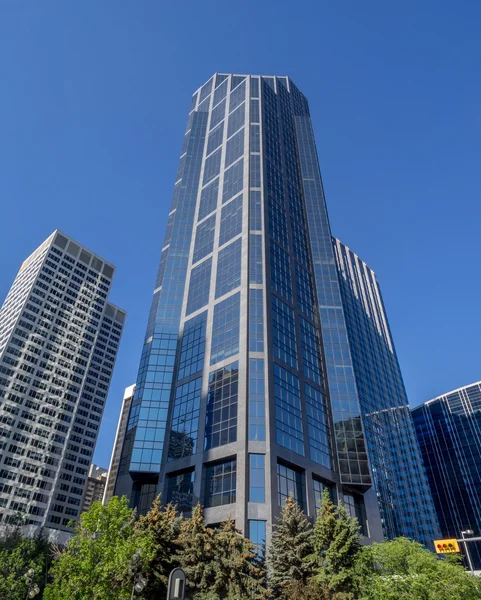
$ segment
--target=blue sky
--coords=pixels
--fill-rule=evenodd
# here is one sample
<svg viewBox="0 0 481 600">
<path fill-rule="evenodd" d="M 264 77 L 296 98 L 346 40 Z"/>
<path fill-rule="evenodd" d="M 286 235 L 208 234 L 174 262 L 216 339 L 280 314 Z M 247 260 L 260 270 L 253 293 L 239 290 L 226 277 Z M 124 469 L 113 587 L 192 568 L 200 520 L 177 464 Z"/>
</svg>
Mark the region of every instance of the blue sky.
<svg viewBox="0 0 481 600">
<path fill-rule="evenodd" d="M 3 300 L 22 260 L 57 227 L 118 266 L 111 299 L 129 313 L 97 447 L 96 462 L 107 467 L 124 388 L 135 380 L 191 93 L 215 71 L 290 75 L 310 102 L 333 233 L 360 255 L 378 274 L 410 400 L 413 405 L 481 378 L 479 300 L 481 284 L 479 273 L 481 198 L 481 35 L 481 4 L 478 0 L 459 2 L 440 0 L 392 2 L 379 1 L 265 0 L 182 2 L 107 0 L 80 2 L 4 0 L 0 8 L 0 296 Z"/>
</svg>

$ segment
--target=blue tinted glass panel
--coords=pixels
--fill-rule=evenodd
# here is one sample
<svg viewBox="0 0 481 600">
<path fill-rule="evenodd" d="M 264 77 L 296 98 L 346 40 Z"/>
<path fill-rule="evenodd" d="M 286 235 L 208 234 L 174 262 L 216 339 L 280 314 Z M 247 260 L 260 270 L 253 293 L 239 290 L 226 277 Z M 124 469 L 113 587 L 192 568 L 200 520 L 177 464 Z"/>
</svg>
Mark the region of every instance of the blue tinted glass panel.
<svg viewBox="0 0 481 600">
<path fill-rule="evenodd" d="M 223 197 L 222 202 L 224 203 L 241 191 L 243 190 L 244 172 L 243 174 L 244 166 L 244 160 L 242 158 L 225 172 L 224 176 Z"/>
<path fill-rule="evenodd" d="M 213 106 L 215 107 L 221 100 L 225 99 L 227 93 L 228 81 L 229 80 L 225 80 L 222 84 L 217 87 L 214 93 Z"/>
<path fill-rule="evenodd" d="M 303 435 L 299 381 L 297 377 L 288 371 L 276 364 L 274 366 L 274 387 L 275 391 L 277 443 L 299 454 L 304 455 Z"/>
<path fill-rule="evenodd" d="M 272 298 L 272 332 L 274 352 L 274 356 L 293 367 L 297 369 L 297 356 L 296 341 L 294 312 L 289 306 L 273 295 Z"/>
<path fill-rule="evenodd" d="M 263 306 L 263 289 L 249 289 L 249 350 L 252 352 L 264 352 L 264 329 Z"/>
<path fill-rule="evenodd" d="M 255 551 L 259 557 L 263 557 L 265 555 L 266 545 L 266 521 L 256 520 L 249 520 L 249 538 L 256 547 Z"/>
<path fill-rule="evenodd" d="M 233 77 L 232 75 L 231 90 L 232 90 L 245 80 L 245 76 L 238 76 L 234 75 Z"/>
<path fill-rule="evenodd" d="M 306 511 L 305 488 L 305 479 L 304 472 L 296 469 L 291 468 L 282 464 L 278 463 L 277 467 L 278 483 L 278 497 L 279 505 L 283 506 L 288 497 L 292 494 L 296 502 L 302 510 Z"/>
<path fill-rule="evenodd" d="M 312 319 L 314 315 L 313 311 L 314 309 L 314 294 L 311 277 L 309 273 L 297 263 L 295 266 L 296 271 L 297 293 L 297 298 L 300 310 L 306 315 Z"/>
<path fill-rule="evenodd" d="M 168 457 L 169 461 L 195 454 L 197 447 L 197 440 L 202 381 L 202 376 L 176 388 L 173 410 Z"/>
<path fill-rule="evenodd" d="M 251 77 L 251 85 L 250 92 L 251 98 L 259 98 L 259 79 L 256 77 Z"/>
<path fill-rule="evenodd" d="M 237 235 L 241 233 L 242 229 L 242 210 L 243 196 L 242 194 L 223 207 L 221 215 L 221 222 L 219 240 L 219 245 L 222 245 Z"/>
<path fill-rule="evenodd" d="M 213 79 L 209 81 L 201 88 L 200 93 L 200 99 L 199 101 L 201 102 L 210 95 L 212 89 L 213 83 Z"/>
<path fill-rule="evenodd" d="M 206 490 L 205 507 L 213 507 L 233 503 L 236 501 L 236 460 L 230 460 L 225 462 L 213 465 L 206 468 Z"/>
<path fill-rule="evenodd" d="M 242 239 L 239 237 L 236 241 L 220 250 L 218 256 L 218 260 L 216 286 L 216 299 L 222 296 L 232 290 L 240 286 L 241 274 L 241 261 Z"/>
<path fill-rule="evenodd" d="M 244 151 L 244 129 L 241 129 L 240 131 L 227 141 L 226 151 L 225 166 L 226 168 L 234 162 L 243 155 Z"/>
<path fill-rule="evenodd" d="M 212 335 L 211 364 L 213 364 L 238 353 L 239 349 L 240 306 L 240 294 L 239 292 L 215 305 Z"/>
<path fill-rule="evenodd" d="M 208 301 L 209 297 L 211 273 L 211 267 L 212 259 L 210 258 L 192 269 L 187 304 L 187 315 L 206 305 Z"/>
<path fill-rule="evenodd" d="M 291 281 L 291 277 L 289 259 L 289 255 L 274 242 L 271 240 L 270 248 L 271 250 L 271 284 L 273 289 L 288 300 L 292 301 Z"/>
<path fill-rule="evenodd" d="M 262 251 L 263 241 L 261 235 L 254 234 L 250 234 L 250 243 L 249 266 L 249 277 L 250 283 L 254 283 L 259 284 L 263 282 L 263 272 Z"/>
<path fill-rule="evenodd" d="M 205 164 L 204 172 L 203 185 L 207 184 L 211 180 L 218 175 L 220 171 L 221 149 L 219 149 L 206 159 Z"/>
<path fill-rule="evenodd" d="M 264 455 L 260 454 L 249 454 L 249 501 L 262 503 L 265 502 L 265 474 Z"/>
<path fill-rule="evenodd" d="M 250 157 L 250 186 L 253 188 L 259 188 L 261 185 L 261 173 L 260 154 L 252 154 Z"/>
<path fill-rule="evenodd" d="M 261 213 L 262 207 L 261 196 L 261 192 L 257 190 L 251 190 L 250 193 L 250 211 L 249 215 L 250 223 L 250 231 L 262 231 L 262 222 Z"/>
<path fill-rule="evenodd" d="M 197 227 L 194 250 L 193 257 L 193 263 L 195 263 L 212 252 L 213 249 L 216 217 L 217 216 L 213 215 L 204 221 Z"/>
<path fill-rule="evenodd" d="M 235 111 L 231 113 L 229 117 L 228 130 L 228 138 L 233 134 L 245 124 L 245 104 L 240 105 Z"/>
<path fill-rule="evenodd" d="M 171 503 L 176 506 L 177 510 L 181 512 L 189 512 L 192 510 L 193 502 L 193 489 L 194 485 L 195 471 L 191 470 L 186 472 L 169 474 L 167 478 L 167 503 Z"/>
<path fill-rule="evenodd" d="M 200 204 L 199 209 L 198 220 L 202 219 L 216 209 L 217 205 L 218 197 L 219 181 L 220 180 L 216 179 L 202 190 Z"/>
<path fill-rule="evenodd" d="M 245 81 L 231 92 L 230 103 L 230 113 L 245 100 L 245 91 L 246 87 Z"/>
<path fill-rule="evenodd" d="M 226 100 L 221 101 L 212 111 L 211 116 L 210 129 L 212 129 L 218 125 L 224 118 L 226 105 Z"/>
<path fill-rule="evenodd" d="M 224 127 L 224 122 L 223 122 L 210 132 L 208 141 L 207 154 L 208 155 L 222 144 L 223 139 Z"/>
<path fill-rule="evenodd" d="M 257 440 L 262 441 L 266 439 L 265 395 L 264 364 L 264 359 L 249 359 L 249 366 L 248 421 L 249 440 Z"/>
<path fill-rule="evenodd" d="M 303 361 L 303 366 L 304 376 L 319 384 L 321 383 L 321 367 L 319 351 L 319 343 L 314 326 L 302 317 L 299 320 L 300 326 L 301 342 Z"/>
<path fill-rule="evenodd" d="M 206 412 L 205 450 L 217 447 L 237 441 L 238 382 L 238 362 L 235 362 L 211 373 L 209 377 L 209 387 Z"/>
<path fill-rule="evenodd" d="M 251 144 L 250 148 L 251 152 L 260 152 L 260 126 L 258 125 L 251 125 Z"/>
<path fill-rule="evenodd" d="M 204 363 L 205 341 L 206 329 L 207 311 L 185 322 L 181 346 L 179 367 L 179 371 L 177 377 L 180 380 L 202 370 Z"/>
<path fill-rule="evenodd" d="M 326 398 L 316 389 L 306 383 L 305 385 L 306 407 L 308 419 L 309 436 L 310 456 L 312 460 L 328 468 L 331 468 L 331 456 L 329 442 L 329 434 L 326 402 Z"/>
<path fill-rule="evenodd" d="M 251 113 L 250 117 L 251 123 L 259 123 L 260 121 L 259 100 L 251 100 L 250 103 L 250 107 Z"/>
</svg>

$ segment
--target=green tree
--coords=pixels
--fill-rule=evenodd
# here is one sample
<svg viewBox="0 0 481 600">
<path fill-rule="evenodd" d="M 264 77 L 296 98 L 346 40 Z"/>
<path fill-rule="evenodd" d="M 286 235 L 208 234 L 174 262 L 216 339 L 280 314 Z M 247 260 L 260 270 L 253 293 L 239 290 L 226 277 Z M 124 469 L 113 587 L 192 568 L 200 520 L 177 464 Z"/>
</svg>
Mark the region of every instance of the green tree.
<svg viewBox="0 0 481 600">
<path fill-rule="evenodd" d="M 342 504 L 336 505 L 331 500 L 328 489 L 325 487 L 320 510 L 314 526 L 314 536 L 313 543 L 317 564 L 316 575 L 314 579 L 320 590 L 321 598 L 325 600 L 342 600 L 354 597 L 356 587 L 355 564 L 360 548 L 361 537 L 359 533 L 359 524 L 356 518 L 351 517 Z"/>
<path fill-rule="evenodd" d="M 309 582 L 314 573 L 315 561 L 313 557 L 313 533 L 311 523 L 295 501 L 291 494 L 287 499 L 275 526 L 268 554 L 268 563 L 269 583 L 275 598 L 294 600 L 308 598 L 311 593 Z"/>
<path fill-rule="evenodd" d="M 359 597 L 368 600 L 473 600 L 481 598 L 481 578 L 471 576 L 459 562 L 460 558 L 448 556 L 441 559 L 435 554 L 426 549 L 420 544 L 404 538 L 398 538 L 394 540 L 363 547 L 358 564 L 360 587 Z"/>
<path fill-rule="evenodd" d="M 113 497 L 107 506 L 95 502 L 88 512 L 81 515 L 75 534 L 58 557 L 51 570 L 53 581 L 45 589 L 44 600 L 129 600 L 133 581 L 133 559 L 137 556 L 136 570 L 146 571 L 155 554 L 152 537 L 144 531 L 135 527 L 136 513 L 129 508 L 127 498 Z"/>
<path fill-rule="evenodd" d="M 177 515 L 175 507 L 171 504 L 165 505 L 161 504 L 160 496 L 158 496 L 153 503 L 151 510 L 145 515 L 141 516 L 136 524 L 136 528 L 141 532 L 147 533 L 152 539 L 155 553 L 148 568 L 148 583 L 143 595 L 148 598 L 163 598 L 166 594 L 169 575 L 172 569 L 178 566 L 176 541 L 179 535 L 182 519 Z"/>
<path fill-rule="evenodd" d="M 21 534 L 22 519 L 17 519 L 12 523 L 6 525 L 2 532 L 0 540 L 0 600 L 24 600 L 28 590 L 27 580 L 25 576 L 29 569 L 33 569 L 33 574 L 30 580 L 31 586 L 38 585 L 41 594 L 44 587 L 46 574 L 52 558 L 50 546 L 41 530 L 32 538 L 24 538 Z"/>
</svg>

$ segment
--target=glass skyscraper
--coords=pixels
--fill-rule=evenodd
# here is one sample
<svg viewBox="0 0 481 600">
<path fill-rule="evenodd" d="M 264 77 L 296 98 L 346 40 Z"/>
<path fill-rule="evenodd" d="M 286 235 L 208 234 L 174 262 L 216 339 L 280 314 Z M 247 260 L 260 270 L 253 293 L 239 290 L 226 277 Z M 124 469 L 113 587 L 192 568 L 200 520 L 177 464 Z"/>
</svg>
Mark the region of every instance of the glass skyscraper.
<svg viewBox="0 0 481 600">
<path fill-rule="evenodd" d="M 481 536 L 481 381 L 444 394 L 423 404 L 412 411 L 415 426 L 443 538 L 461 538 L 461 531 L 472 530 L 475 536 Z M 468 546 L 475 570 L 481 570 L 481 543 L 472 541 Z"/>
<path fill-rule="evenodd" d="M 231 515 L 241 531 L 257 540 L 264 540 L 284 500 L 291 491 L 309 516 L 315 516 L 325 485 L 360 519 L 364 534 L 378 540 L 383 535 L 369 461 L 360 403 L 333 246 L 307 100 L 289 78 L 217 74 L 193 94 L 136 386 L 119 465 L 115 494 L 127 494 L 134 505 L 144 512 L 157 492 L 187 512 L 197 501 L 203 503 L 208 523 L 218 523 Z"/>
<path fill-rule="evenodd" d="M 385 538 L 391 539 L 398 536 L 404 536 L 417 540 L 432 550 L 432 542 L 440 534 L 432 498 L 425 473 L 401 373 L 376 275 L 360 258 L 338 240 L 334 240 L 334 244 L 343 304 L 350 346 L 375 490 L 377 494 Z"/>
</svg>

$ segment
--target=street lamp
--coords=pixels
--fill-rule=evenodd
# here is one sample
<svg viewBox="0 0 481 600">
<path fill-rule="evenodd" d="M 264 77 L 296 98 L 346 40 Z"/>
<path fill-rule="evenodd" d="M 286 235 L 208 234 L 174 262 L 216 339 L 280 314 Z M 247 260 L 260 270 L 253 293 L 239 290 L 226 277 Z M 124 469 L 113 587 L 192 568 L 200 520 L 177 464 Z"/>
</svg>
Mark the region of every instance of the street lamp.
<svg viewBox="0 0 481 600">
<path fill-rule="evenodd" d="M 134 581 L 131 594 L 131 600 L 135 599 L 134 598 L 135 592 L 140 592 L 144 589 L 147 584 L 147 581 L 138 570 L 139 565 L 141 556 L 141 552 L 139 549 L 132 557 L 129 567 L 130 571 L 134 574 Z"/>
<path fill-rule="evenodd" d="M 465 540 L 465 534 L 468 535 L 473 535 L 474 531 L 470 529 L 462 531 L 461 530 L 461 535 L 463 540 L 466 552 L 466 555 L 471 573 L 474 575 L 474 570 L 471 558 L 469 551 L 468 544 Z"/>
<path fill-rule="evenodd" d="M 28 600 L 29 598 L 33 598 L 40 593 L 40 589 L 38 585 L 33 583 L 35 575 L 35 569 L 31 568 L 23 575 L 26 581 L 27 587 L 27 592 L 24 600 Z"/>
</svg>

